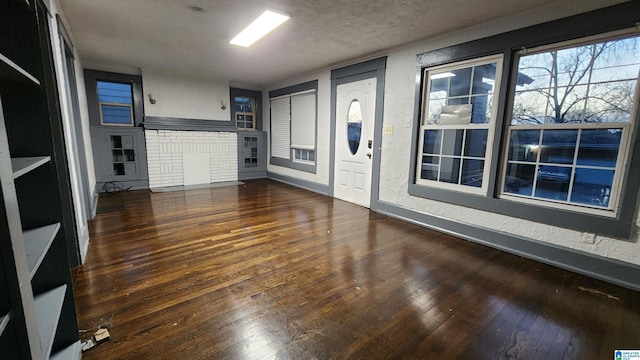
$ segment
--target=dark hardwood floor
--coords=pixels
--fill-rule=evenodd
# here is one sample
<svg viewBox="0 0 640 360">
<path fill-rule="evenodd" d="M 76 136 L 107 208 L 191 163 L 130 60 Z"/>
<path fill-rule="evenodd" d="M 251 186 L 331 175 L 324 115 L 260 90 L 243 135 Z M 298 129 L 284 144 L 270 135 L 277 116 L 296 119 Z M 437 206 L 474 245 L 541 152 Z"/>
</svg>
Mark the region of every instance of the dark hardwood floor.
<svg viewBox="0 0 640 360">
<path fill-rule="evenodd" d="M 86 264 L 75 273 L 75 293 L 80 326 L 86 339 L 100 326 L 108 327 L 112 339 L 84 353 L 83 359 L 382 359 L 612 359 L 614 349 L 640 349 L 640 293 L 589 278 L 373 213 L 361 207 L 268 180 L 255 180 L 239 186 L 161 193 L 142 191 L 100 196 L 101 205 L 124 204 L 124 210 L 102 213 L 91 221 L 91 240 Z"/>
</svg>

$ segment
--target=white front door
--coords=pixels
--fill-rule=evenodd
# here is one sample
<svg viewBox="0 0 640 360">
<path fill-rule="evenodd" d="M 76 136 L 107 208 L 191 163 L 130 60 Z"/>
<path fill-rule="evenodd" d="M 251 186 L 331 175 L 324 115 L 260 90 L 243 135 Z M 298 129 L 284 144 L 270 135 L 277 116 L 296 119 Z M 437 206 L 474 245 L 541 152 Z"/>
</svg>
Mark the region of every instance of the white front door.
<svg viewBox="0 0 640 360">
<path fill-rule="evenodd" d="M 373 147 L 377 145 L 373 143 L 376 101 L 376 77 L 363 80 L 337 85 L 336 98 L 335 164 L 334 181 L 334 197 L 366 207 L 370 207 Z"/>
</svg>

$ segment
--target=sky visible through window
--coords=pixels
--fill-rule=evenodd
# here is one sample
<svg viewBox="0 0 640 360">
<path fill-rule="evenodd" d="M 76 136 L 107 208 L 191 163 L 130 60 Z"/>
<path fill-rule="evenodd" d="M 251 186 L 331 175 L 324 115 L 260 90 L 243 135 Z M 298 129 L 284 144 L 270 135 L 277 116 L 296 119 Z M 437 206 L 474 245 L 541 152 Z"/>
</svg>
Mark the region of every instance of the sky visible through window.
<svg viewBox="0 0 640 360">
<path fill-rule="evenodd" d="M 521 56 L 518 71 L 528 77 L 529 81 L 522 83 L 516 89 L 513 111 L 512 125 L 572 123 L 581 122 L 593 123 L 600 122 L 628 122 L 631 113 L 640 66 L 640 37 L 631 37 L 626 39 L 607 41 L 565 49 L 560 49 L 536 54 Z"/>
<path fill-rule="evenodd" d="M 612 209 L 611 199 L 616 182 L 621 176 L 618 161 L 623 154 L 623 135 L 630 130 L 640 66 L 640 36 L 603 41 L 520 56 L 518 65 L 519 79 L 514 96 L 504 193 L 564 203 Z"/>
</svg>

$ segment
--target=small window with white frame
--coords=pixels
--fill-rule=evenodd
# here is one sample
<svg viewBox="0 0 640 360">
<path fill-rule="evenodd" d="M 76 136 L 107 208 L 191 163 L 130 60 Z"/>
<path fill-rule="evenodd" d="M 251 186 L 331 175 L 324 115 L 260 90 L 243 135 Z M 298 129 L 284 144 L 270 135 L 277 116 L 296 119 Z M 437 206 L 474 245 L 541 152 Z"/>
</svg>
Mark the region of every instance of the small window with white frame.
<svg viewBox="0 0 640 360">
<path fill-rule="evenodd" d="M 520 51 L 516 61 L 518 77 L 524 76 L 529 80 L 514 86 L 506 144 L 508 151 L 503 168 L 501 197 L 524 202 L 603 215 L 615 216 L 630 145 L 629 141 L 638 105 L 637 85 L 640 71 L 640 36 L 627 34 L 607 34 L 609 35 Z"/>
<path fill-rule="evenodd" d="M 256 112 L 255 99 L 251 97 L 240 96 L 236 96 L 234 99 L 234 112 L 236 120 L 236 124 L 237 128 L 242 129 L 255 129 L 256 125 L 256 118 L 255 114 Z"/>
<path fill-rule="evenodd" d="M 97 81 L 97 93 L 99 105 L 99 113 L 101 125 L 114 126 L 134 126 L 133 96 L 132 84 L 102 81 Z"/>
<path fill-rule="evenodd" d="M 418 168 L 416 172 L 416 184 L 426 185 L 473 193 L 487 194 L 489 161 L 495 125 L 496 109 L 493 105 L 497 102 L 502 64 L 502 55 L 497 55 L 424 69 L 422 94 L 423 100 L 419 138 Z"/>
</svg>

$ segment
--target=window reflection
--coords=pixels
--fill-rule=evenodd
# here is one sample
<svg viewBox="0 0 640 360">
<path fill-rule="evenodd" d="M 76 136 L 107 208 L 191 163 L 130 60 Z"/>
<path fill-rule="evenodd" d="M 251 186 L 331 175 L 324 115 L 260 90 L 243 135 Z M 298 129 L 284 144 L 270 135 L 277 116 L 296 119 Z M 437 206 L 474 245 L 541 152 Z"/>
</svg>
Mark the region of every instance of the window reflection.
<svg viewBox="0 0 640 360">
<path fill-rule="evenodd" d="M 461 183 L 464 185 L 476 187 L 481 187 L 483 182 L 483 178 L 484 160 L 466 159 L 463 162 L 463 167 Z"/>
<path fill-rule="evenodd" d="M 458 179 L 460 170 L 460 158 L 442 157 L 440 160 L 441 163 L 440 168 L 439 181 L 449 183 L 457 184 L 459 183 Z"/>
<path fill-rule="evenodd" d="M 539 167 L 536 177 L 537 182 L 534 194 L 534 197 L 562 201 L 567 201 L 569 186 L 571 175 L 571 168 L 558 166 L 543 165 Z"/>
<path fill-rule="evenodd" d="M 439 154 L 441 148 L 440 144 L 442 136 L 442 130 L 426 130 L 424 133 L 424 139 L 423 152 L 430 154 Z"/>
<path fill-rule="evenodd" d="M 537 158 L 539 151 L 540 136 L 541 132 L 540 130 L 519 130 L 515 131 L 512 131 L 510 141 L 509 156 L 509 160 L 526 161 L 537 161 Z"/>
<path fill-rule="evenodd" d="M 466 130 L 466 137 L 464 153 L 465 156 L 483 158 L 486 152 L 488 130 L 484 129 L 480 129 L 478 130 Z"/>
<path fill-rule="evenodd" d="M 444 130 L 442 144 L 442 154 L 445 155 L 459 156 L 461 155 L 464 131 L 465 130 Z"/>
<path fill-rule="evenodd" d="M 544 163 L 570 164 L 573 163 L 575 152 L 576 142 L 578 134 L 578 130 L 545 130 L 543 133 L 542 142 L 540 152 L 540 161 Z"/>
<path fill-rule="evenodd" d="M 362 119 L 362 112 L 360 104 L 358 100 L 354 99 L 350 104 L 348 111 L 347 126 L 347 134 L 349 149 L 354 156 L 358 151 L 361 140 Z"/>
<path fill-rule="evenodd" d="M 609 203 L 610 193 L 614 175 L 614 170 L 591 169 L 584 168 L 576 169 L 571 198 L 571 202 L 574 203 L 594 206 L 607 207 Z"/>
<path fill-rule="evenodd" d="M 451 184 L 462 185 L 472 188 L 481 188 L 484 184 L 486 157 L 489 151 L 487 145 L 492 124 L 492 105 L 496 90 L 496 78 L 501 60 L 496 56 L 479 60 L 474 63 L 455 64 L 435 70 L 425 69 L 425 78 L 428 82 L 425 86 L 424 98 L 425 104 L 421 129 L 422 137 L 420 162 L 421 168 L 416 181 L 428 180 Z"/>
<path fill-rule="evenodd" d="M 601 40 L 562 48 L 551 49 L 547 48 L 538 53 L 534 50 L 521 54 L 518 60 L 518 74 L 511 112 L 509 150 L 503 184 L 504 193 L 570 204 L 586 205 L 590 207 L 612 209 L 611 195 L 616 182 L 620 182 L 619 159 L 625 147 L 621 138 L 630 131 L 640 64 L 637 50 L 639 37 L 635 35 L 626 38 Z"/>
<path fill-rule="evenodd" d="M 438 181 L 439 163 L 439 157 L 433 156 L 423 156 L 422 161 L 421 178 L 424 179 Z"/>
<path fill-rule="evenodd" d="M 471 122 L 481 124 L 489 123 L 491 119 L 491 99 L 495 90 L 495 80 L 497 64 L 493 61 L 492 63 L 469 67 L 448 71 L 434 72 L 431 76 L 431 83 L 429 87 L 428 102 L 428 110 L 427 123 L 432 124 L 438 124 L 442 107 L 446 105 L 452 105 L 473 104 Z"/>
<path fill-rule="evenodd" d="M 255 129 L 255 104 L 255 99 L 250 97 L 246 97 L 236 96 L 234 99 L 234 105 L 233 105 L 235 116 L 236 122 L 236 126 L 241 129 Z"/>
<path fill-rule="evenodd" d="M 235 97 L 234 100 L 234 107 L 236 111 L 243 112 L 253 112 L 253 100 L 252 98 L 242 97 Z"/>
<path fill-rule="evenodd" d="M 535 165 L 525 164 L 510 163 L 507 165 L 504 192 L 508 193 L 528 196 L 532 195 L 535 170 Z"/>
<path fill-rule="evenodd" d="M 593 130 L 582 130 L 581 140 L 577 160 L 577 165 L 584 165 L 615 168 L 618 156 L 622 133 L 621 129 L 595 129 Z"/>
<path fill-rule="evenodd" d="M 628 122 L 633 106 L 633 99 L 640 66 L 638 59 L 636 37 L 617 40 L 606 41 L 563 49 L 552 50 L 547 52 L 522 56 L 518 65 L 519 78 L 528 79 L 517 84 L 514 102 L 512 125 L 528 124 L 584 123 L 607 122 Z"/>
<path fill-rule="evenodd" d="M 506 193 L 567 203 L 582 204 L 597 207 L 607 207 L 612 189 L 622 133 L 618 127 L 609 129 L 541 130 L 515 130 L 511 132 L 509 153 L 503 191 Z"/>
<path fill-rule="evenodd" d="M 420 179 L 432 180 L 475 187 L 481 187 L 483 182 L 484 158 L 486 153 L 488 129 L 471 129 L 465 130 L 447 129 L 445 130 L 425 130 L 423 138 L 423 148 L 422 167 Z"/>
</svg>

